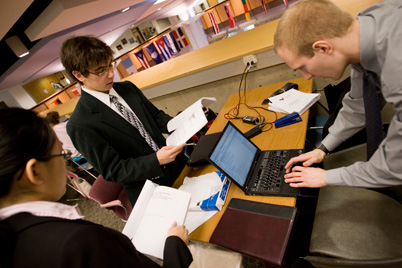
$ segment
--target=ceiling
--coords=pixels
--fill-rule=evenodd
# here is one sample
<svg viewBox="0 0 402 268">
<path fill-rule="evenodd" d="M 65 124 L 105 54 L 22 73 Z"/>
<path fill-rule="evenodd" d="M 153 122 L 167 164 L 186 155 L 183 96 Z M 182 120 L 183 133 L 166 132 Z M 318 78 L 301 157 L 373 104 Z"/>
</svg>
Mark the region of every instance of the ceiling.
<svg viewBox="0 0 402 268">
<path fill-rule="evenodd" d="M 71 36 L 78 35 L 94 35 L 110 45 L 133 24 L 137 25 L 149 21 L 179 15 L 193 6 L 199 0 L 168 0 L 155 5 L 156 0 L 49 0 L 14 0 L 12 1 L 2 1 L 0 12 L 0 51 L 1 55 L 0 72 L 0 90 L 23 84 L 60 71 L 64 69 L 59 58 L 59 50 L 64 40 Z M 19 59 L 6 43 L 6 38 L 17 35 L 29 50 L 29 55 Z M 131 8 L 122 14 L 121 10 L 127 7 Z"/>
</svg>

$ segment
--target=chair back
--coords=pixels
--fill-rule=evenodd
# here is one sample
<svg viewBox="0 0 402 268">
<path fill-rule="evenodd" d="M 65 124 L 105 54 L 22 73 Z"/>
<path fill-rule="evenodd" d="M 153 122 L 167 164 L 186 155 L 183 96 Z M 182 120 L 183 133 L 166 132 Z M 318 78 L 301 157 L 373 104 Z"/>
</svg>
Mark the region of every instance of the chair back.
<svg viewBox="0 0 402 268">
<path fill-rule="evenodd" d="M 97 202 L 101 205 L 114 201 L 119 200 L 122 206 L 118 206 L 108 207 L 109 209 L 113 210 L 115 214 L 123 220 L 127 220 L 131 212 L 132 207 L 125 190 L 122 184 L 108 181 L 106 181 L 100 174 L 92 185 L 91 189 L 89 193 L 90 198 Z"/>
<path fill-rule="evenodd" d="M 383 194 L 367 189 L 347 187 L 327 187 L 320 190 L 310 245 L 311 256 L 304 258 L 317 267 L 402 267 L 402 204 Z"/>
</svg>

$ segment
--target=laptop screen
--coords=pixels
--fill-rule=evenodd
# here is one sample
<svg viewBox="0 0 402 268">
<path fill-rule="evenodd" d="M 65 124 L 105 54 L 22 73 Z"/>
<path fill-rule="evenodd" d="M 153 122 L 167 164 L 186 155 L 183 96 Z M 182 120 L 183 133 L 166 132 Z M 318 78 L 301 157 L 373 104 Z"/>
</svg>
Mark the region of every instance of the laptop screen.
<svg viewBox="0 0 402 268">
<path fill-rule="evenodd" d="M 229 122 L 209 158 L 218 168 L 240 185 L 244 186 L 248 174 L 258 149 L 253 143 L 243 136 L 239 130 L 235 128 L 233 124 Z"/>
</svg>

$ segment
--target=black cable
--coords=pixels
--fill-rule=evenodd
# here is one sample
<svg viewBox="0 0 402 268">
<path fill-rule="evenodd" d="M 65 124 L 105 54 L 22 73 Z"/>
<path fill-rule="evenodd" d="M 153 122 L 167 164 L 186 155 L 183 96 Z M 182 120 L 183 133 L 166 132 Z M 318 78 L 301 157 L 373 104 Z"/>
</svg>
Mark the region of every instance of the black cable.
<svg viewBox="0 0 402 268">
<path fill-rule="evenodd" d="M 238 94 L 238 102 L 236 106 L 232 108 L 224 115 L 225 119 L 231 120 L 234 119 L 242 119 L 245 117 L 239 117 L 240 112 L 240 108 L 242 104 L 246 106 L 249 109 L 255 112 L 258 116 L 258 120 L 259 124 L 266 123 L 265 125 L 261 126 L 261 129 L 268 125 L 269 129 L 262 131 L 265 132 L 271 130 L 275 121 L 277 118 L 277 113 L 273 111 L 271 111 L 263 107 L 256 106 L 258 107 L 249 106 L 247 103 L 247 96 L 246 92 L 247 86 L 247 76 L 250 70 L 251 67 L 248 63 L 243 71 L 239 85 Z M 271 122 L 265 122 L 265 117 L 261 115 L 261 113 L 256 109 L 262 109 L 266 111 L 274 113 L 276 119 Z M 242 96 L 241 92 L 242 88 L 242 83 L 244 86 L 243 89 L 243 99 L 244 101 L 242 103 Z M 243 80 L 244 80 L 244 84 L 243 84 Z"/>
</svg>

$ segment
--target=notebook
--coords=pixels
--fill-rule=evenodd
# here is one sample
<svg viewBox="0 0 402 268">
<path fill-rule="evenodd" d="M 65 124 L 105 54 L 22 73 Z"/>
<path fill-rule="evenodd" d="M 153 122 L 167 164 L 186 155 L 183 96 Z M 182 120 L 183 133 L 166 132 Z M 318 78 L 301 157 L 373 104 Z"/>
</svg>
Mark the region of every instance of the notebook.
<svg viewBox="0 0 402 268">
<path fill-rule="evenodd" d="M 257 146 L 244 136 L 244 134 L 229 121 L 208 157 L 209 162 L 222 172 L 248 195 L 267 195 L 290 196 L 295 196 L 300 193 L 300 189 L 290 187 L 284 180 L 285 169 L 284 168 L 289 159 L 302 153 L 304 150 L 279 150 L 261 151 Z"/>
<path fill-rule="evenodd" d="M 287 252 L 297 214 L 297 208 L 257 202 L 233 198 L 229 203 L 211 237 L 209 242 L 253 257 L 276 266 L 282 266 Z"/>
</svg>

